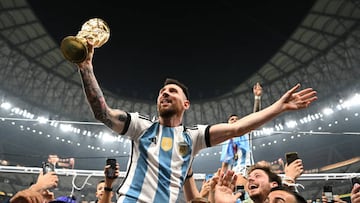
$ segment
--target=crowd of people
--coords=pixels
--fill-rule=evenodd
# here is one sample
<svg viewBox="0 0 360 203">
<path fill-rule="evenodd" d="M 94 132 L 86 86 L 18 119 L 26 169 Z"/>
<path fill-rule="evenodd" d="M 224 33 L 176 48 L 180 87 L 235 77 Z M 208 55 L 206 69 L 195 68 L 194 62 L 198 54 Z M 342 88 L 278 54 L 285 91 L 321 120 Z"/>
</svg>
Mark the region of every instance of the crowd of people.
<svg viewBox="0 0 360 203">
<path fill-rule="evenodd" d="M 188 202 L 228 203 L 246 201 L 255 203 L 266 202 L 307 202 L 296 190 L 296 180 L 303 171 L 302 160 L 299 159 L 290 164 L 285 166 L 285 178 L 281 178 L 278 174 L 274 173 L 267 162 L 261 162 L 251 165 L 246 174 L 241 174 L 225 166 L 221 167 L 207 183 L 199 191 L 196 186 L 193 175 L 192 166 L 196 153 L 205 148 L 215 146 L 229 140 L 236 139 L 243 136 L 285 112 L 304 109 L 317 100 L 316 91 L 311 88 L 300 89 L 299 83 L 287 91 L 273 104 L 261 110 L 257 109 L 252 113 L 241 118 L 236 118 L 233 122 L 213 124 L 199 124 L 191 127 L 183 125 L 183 118 L 185 113 L 190 107 L 190 95 L 187 87 L 177 80 L 167 78 L 159 92 L 157 99 L 157 107 L 158 117 L 155 121 L 137 112 L 129 112 L 109 107 L 94 74 L 94 68 L 92 63 L 94 51 L 93 42 L 88 40 L 89 53 L 85 61 L 76 64 L 80 73 L 86 98 L 96 119 L 102 122 L 108 127 L 119 134 L 127 136 L 132 142 L 132 151 L 128 168 L 121 184 L 115 192 L 113 188 L 114 179 L 105 175 L 104 181 L 100 182 L 97 187 L 96 195 L 98 203 L 111 203 L 114 192 L 118 203 L 133 202 L 155 202 L 164 203 L 177 202 L 182 190 Z M 40 203 L 56 201 L 54 195 L 49 189 L 56 187 L 59 179 L 53 171 L 45 174 L 40 173 L 37 183 L 30 187 L 15 194 L 8 202 L 13 203 Z M 360 184 L 354 184 L 351 194 L 352 203 L 360 203 Z M 244 191 L 238 193 L 236 189 L 239 182 L 243 183 Z M 108 172 L 110 165 L 104 167 L 104 175 Z M 119 176 L 119 167 L 117 164 L 115 178 Z M 241 200 L 244 194 L 247 198 Z"/>
<path fill-rule="evenodd" d="M 308 202 L 297 189 L 296 179 L 303 173 L 302 159 L 299 159 L 289 164 L 285 164 L 285 173 L 283 177 L 272 170 L 269 162 L 263 161 L 258 162 L 248 168 L 244 188 L 246 190 L 240 191 L 236 190 L 239 183 L 237 177 L 242 177 L 243 173 L 237 173 L 230 169 L 225 171 L 220 167 L 213 177 L 206 181 L 205 179 L 199 192 L 191 171 L 183 186 L 185 201 L 189 203 L 276 203 L 280 202 L 293 203 L 306 203 Z M 48 172 L 45 174 L 41 171 L 37 179 L 36 183 L 25 189 L 18 192 L 12 197 L 8 199 L 5 203 L 76 203 L 75 199 L 61 197 L 55 198 L 54 192 L 50 191 L 58 186 L 59 179 L 55 172 Z M 115 180 L 119 177 L 119 165 L 117 162 L 114 177 L 109 177 L 106 175 L 111 166 L 107 164 L 104 168 L 104 178 L 97 183 L 95 194 L 96 198 L 95 203 L 113 203 L 115 194 L 114 185 Z M 360 203 L 360 183 L 355 183 L 352 188 L 350 195 L 351 203 Z M 323 192 L 321 199 L 322 203 L 334 202 L 335 203 L 348 203 L 335 194 L 330 202 Z"/>
</svg>

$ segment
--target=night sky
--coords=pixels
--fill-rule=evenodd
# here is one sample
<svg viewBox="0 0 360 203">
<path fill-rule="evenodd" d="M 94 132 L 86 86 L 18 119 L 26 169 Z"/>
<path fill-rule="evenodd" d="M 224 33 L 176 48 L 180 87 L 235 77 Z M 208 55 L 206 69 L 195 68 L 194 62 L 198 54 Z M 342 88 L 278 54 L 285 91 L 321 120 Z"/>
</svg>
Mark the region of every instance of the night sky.
<svg viewBox="0 0 360 203">
<path fill-rule="evenodd" d="M 160 2 L 144 1 L 133 1 L 126 3 L 119 1 L 107 1 L 103 4 L 98 0 L 96 4 L 91 1 L 78 0 L 68 1 L 28 0 L 34 11 L 42 22 L 45 28 L 59 45 L 64 37 L 71 35 L 76 35 L 85 21 L 94 17 L 102 18 L 110 25 L 110 40 L 100 48 L 95 49 L 94 61 L 95 73 L 101 86 L 122 97 L 129 97 L 144 100 L 155 100 L 159 89 L 167 77 L 176 78 L 189 86 L 191 100 L 210 99 L 228 92 L 243 82 L 266 63 L 278 50 L 295 30 L 307 14 L 315 1 L 254 1 L 250 2 L 234 1 L 200 1 L 179 2 L 175 1 Z"/>
</svg>

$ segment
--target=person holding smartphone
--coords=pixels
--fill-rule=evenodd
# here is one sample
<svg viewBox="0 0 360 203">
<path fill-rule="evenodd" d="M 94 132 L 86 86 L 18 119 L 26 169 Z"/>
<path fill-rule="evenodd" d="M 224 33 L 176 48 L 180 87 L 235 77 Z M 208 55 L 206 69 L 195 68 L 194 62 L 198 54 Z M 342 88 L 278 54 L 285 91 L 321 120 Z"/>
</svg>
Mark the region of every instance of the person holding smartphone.
<svg viewBox="0 0 360 203">
<path fill-rule="evenodd" d="M 49 189 L 57 188 L 59 179 L 55 172 L 52 171 L 45 174 L 41 171 L 37 179 L 36 183 L 31 185 L 29 188 L 22 190 L 18 192 L 12 197 L 5 202 L 6 203 L 32 203 L 45 202 L 49 202 L 55 199 L 54 194 L 53 192 L 49 191 Z"/>
<path fill-rule="evenodd" d="M 285 186 L 289 187 L 289 188 L 294 190 L 297 191 L 297 188 L 294 186 L 298 185 L 296 183 L 297 178 L 300 177 L 303 172 L 304 172 L 304 168 L 303 164 L 302 159 L 299 158 L 296 152 L 296 158 L 294 158 L 291 160 L 287 160 L 287 162 L 285 165 L 284 170 L 285 176 L 283 177 L 282 184 Z"/>
<path fill-rule="evenodd" d="M 114 194 L 113 189 L 113 184 L 118 176 L 119 176 L 120 171 L 119 170 L 119 164 L 113 159 L 109 159 L 106 161 L 106 165 L 104 168 L 105 179 L 99 181 L 96 188 L 97 188 L 96 195 L 97 200 L 94 202 L 99 203 L 111 203 L 112 198 Z"/>
</svg>

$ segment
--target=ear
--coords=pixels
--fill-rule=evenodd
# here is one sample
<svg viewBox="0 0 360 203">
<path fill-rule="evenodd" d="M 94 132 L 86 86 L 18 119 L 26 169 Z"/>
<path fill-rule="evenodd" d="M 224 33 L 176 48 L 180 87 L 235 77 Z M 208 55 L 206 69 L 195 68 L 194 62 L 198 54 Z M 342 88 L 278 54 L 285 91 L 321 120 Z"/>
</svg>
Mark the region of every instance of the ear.
<svg viewBox="0 0 360 203">
<path fill-rule="evenodd" d="M 271 188 L 278 187 L 279 186 L 277 182 L 274 181 L 270 183 Z"/>
<path fill-rule="evenodd" d="M 184 102 L 184 106 L 185 110 L 189 109 L 190 107 L 190 101 L 189 100 L 185 100 Z"/>
</svg>

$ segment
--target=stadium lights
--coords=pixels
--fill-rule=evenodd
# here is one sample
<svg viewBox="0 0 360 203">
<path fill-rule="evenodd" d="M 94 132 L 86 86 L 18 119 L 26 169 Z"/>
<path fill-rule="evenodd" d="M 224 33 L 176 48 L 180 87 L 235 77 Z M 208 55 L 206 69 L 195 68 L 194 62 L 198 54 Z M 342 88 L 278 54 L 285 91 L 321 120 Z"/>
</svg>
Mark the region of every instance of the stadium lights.
<svg viewBox="0 0 360 203">
<path fill-rule="evenodd" d="M 73 127 L 71 124 L 100 125 L 103 123 L 97 123 L 69 121 L 64 121 L 50 120 L 43 116 L 39 116 L 35 119 L 35 115 L 27 110 L 16 107 L 13 107 L 11 103 L 7 101 L 0 102 L 0 108 L 6 110 L 10 110 L 9 115 L 17 115 L 24 118 L 7 118 L 1 117 L 0 121 L 6 121 L 10 120 L 13 125 L 19 125 L 19 129 L 35 133 L 33 127 L 26 126 L 18 124 L 18 121 L 26 121 L 33 122 L 48 123 L 50 127 L 58 128 L 66 132 L 70 132 L 81 135 L 100 139 L 106 142 L 112 141 L 119 142 L 123 142 L 125 148 L 125 145 L 131 142 L 122 136 L 115 136 L 110 132 L 100 132 L 97 134 L 88 130 Z M 338 104 L 334 105 L 336 108 L 326 107 L 323 111 L 308 115 L 298 120 L 289 121 L 285 123 L 276 123 L 273 128 L 269 127 L 253 131 L 253 136 L 260 138 L 265 135 L 269 135 L 275 133 L 285 133 L 286 129 L 301 128 L 301 126 L 314 121 L 319 120 L 324 122 L 323 117 L 334 114 L 338 111 L 348 110 L 352 108 L 360 105 L 360 94 L 355 94 L 347 100 L 339 100 Z M 351 115 L 348 115 L 342 120 L 347 121 L 359 116 L 359 112 L 351 112 Z M 97 146 L 89 146 L 87 147 L 94 150 L 100 150 L 104 152 L 105 148 Z M 301 134 L 297 134 L 297 136 L 289 137 L 289 139 L 283 138 L 283 142 L 291 139 L 299 138 Z M 269 143 L 265 143 L 258 146 L 253 146 L 253 150 L 258 147 L 270 145 Z M 312 129 L 307 132 L 299 132 L 303 134 L 313 134 Z M 39 134 L 43 134 L 49 138 L 53 137 L 48 134 L 35 131 Z M 330 127 L 336 125 L 337 121 L 333 122 L 335 123 L 325 124 Z M 320 127 L 313 128 L 319 131 L 323 130 L 324 128 L 320 126 Z M 112 149 L 106 150 L 114 153 L 120 153 Z M 62 142 L 70 143 L 72 142 L 68 140 Z M 213 154 L 207 154 L 204 156 L 210 156 Z M 271 144 L 276 144 L 280 142 L 274 142 Z M 328 132 L 320 132 L 324 134 Z M 79 142 L 76 146 L 80 146 Z M 215 154 L 222 154 L 220 152 Z M 128 153 L 124 151 L 125 154 Z"/>
<path fill-rule="evenodd" d="M 1 103 L 0 107 L 6 110 L 8 110 L 13 106 L 8 102 L 4 102 L 2 103 Z"/>
</svg>

